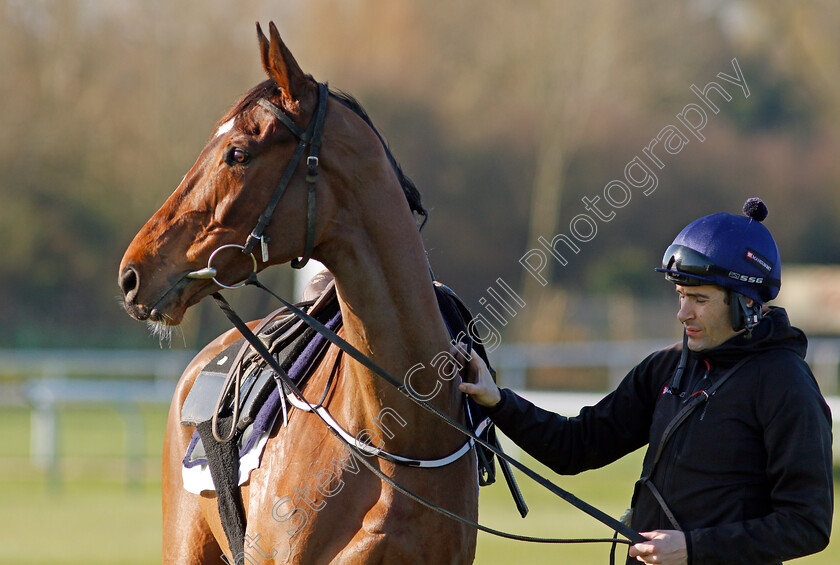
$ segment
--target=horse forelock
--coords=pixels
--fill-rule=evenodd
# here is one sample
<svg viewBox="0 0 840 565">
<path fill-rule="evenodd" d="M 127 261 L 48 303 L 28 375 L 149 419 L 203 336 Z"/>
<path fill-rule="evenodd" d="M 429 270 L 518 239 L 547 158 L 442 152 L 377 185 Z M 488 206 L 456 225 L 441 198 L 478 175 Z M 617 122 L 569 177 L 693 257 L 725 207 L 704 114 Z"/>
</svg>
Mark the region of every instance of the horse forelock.
<svg viewBox="0 0 840 565">
<path fill-rule="evenodd" d="M 253 88 L 238 101 L 234 105 L 217 123 L 214 129 L 214 134 L 227 124 L 232 122 L 244 112 L 263 98 L 271 100 L 277 97 L 281 93 L 275 82 L 269 79 L 264 81 Z"/>
</svg>

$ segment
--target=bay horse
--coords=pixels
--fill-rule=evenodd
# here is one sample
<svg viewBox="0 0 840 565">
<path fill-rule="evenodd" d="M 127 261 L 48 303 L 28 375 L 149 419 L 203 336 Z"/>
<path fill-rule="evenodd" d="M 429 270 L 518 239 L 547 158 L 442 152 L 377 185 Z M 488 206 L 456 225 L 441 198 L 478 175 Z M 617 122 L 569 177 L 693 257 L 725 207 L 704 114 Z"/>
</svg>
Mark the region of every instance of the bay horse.
<svg viewBox="0 0 840 565">
<path fill-rule="evenodd" d="M 393 375 L 411 374 L 412 387 L 423 394 L 441 388 L 431 402 L 451 416 L 464 423 L 464 401 L 453 380 L 441 380 L 429 363 L 438 353 L 450 351 L 450 336 L 440 313 L 414 212 L 424 212 L 416 189 L 404 175 L 365 112 L 350 96 L 335 92 L 319 97 L 321 86 L 303 72 L 271 22 L 269 38 L 256 25 L 262 63 L 268 79 L 252 89 L 220 120 L 215 132 L 175 191 L 135 236 L 121 261 L 119 279 L 127 312 L 136 319 L 169 326 L 180 324 L 186 310 L 220 288 L 215 281 L 239 282 L 255 271 L 310 255 L 332 271 L 343 321 L 342 337 Z M 475 554 L 476 531 L 410 501 L 372 473 L 333 466 L 330 461 L 347 459 L 345 449 L 315 416 L 292 410 L 286 426 L 275 425 L 258 466 L 240 488 L 246 517 L 246 563 L 472 563 Z M 310 378 L 311 397 L 321 394 L 335 362 L 339 372 L 325 406 L 350 434 L 376 429 L 375 420 L 385 406 L 398 413 L 407 425 L 393 427 L 393 437 L 380 434 L 376 444 L 393 453 L 422 460 L 442 457 L 456 451 L 465 441 L 455 430 L 440 422 L 355 361 L 331 346 Z M 181 463 L 194 429 L 180 425 L 180 410 L 200 369 L 241 335 L 233 329 L 208 344 L 187 367 L 179 381 L 168 415 L 163 456 L 163 562 L 168 563 L 218 563 L 222 555 L 234 562 L 220 520 L 214 491 L 191 494 L 182 487 Z M 436 469 L 410 468 L 372 457 L 371 462 L 413 492 L 473 521 L 477 518 L 478 481 L 475 454 Z M 300 136 L 316 116 L 320 98 L 325 103 L 319 153 L 314 160 L 295 157 Z M 220 247 L 247 242 L 261 210 L 271 211 L 258 231 L 256 257 L 229 249 L 211 258 L 217 278 L 194 277 Z M 277 519 L 277 501 L 296 497 L 308 506 L 294 533 Z M 312 484 L 317 473 L 326 467 L 335 470 L 334 488 L 325 495 Z M 289 162 L 293 164 L 284 194 L 270 209 L 275 187 Z"/>
</svg>

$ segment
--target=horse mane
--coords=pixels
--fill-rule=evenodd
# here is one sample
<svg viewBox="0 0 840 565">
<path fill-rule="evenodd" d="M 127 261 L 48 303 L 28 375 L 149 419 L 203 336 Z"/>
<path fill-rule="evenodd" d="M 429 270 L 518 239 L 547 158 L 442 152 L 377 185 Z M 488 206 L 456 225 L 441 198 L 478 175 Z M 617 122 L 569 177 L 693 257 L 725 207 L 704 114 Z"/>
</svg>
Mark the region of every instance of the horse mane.
<svg viewBox="0 0 840 565">
<path fill-rule="evenodd" d="M 333 98 L 352 111 L 364 121 L 376 135 L 383 147 L 387 157 L 396 174 L 401 187 L 412 212 L 422 217 L 419 229 L 423 228 L 429 216 L 428 211 L 423 207 L 420 193 L 413 181 L 404 173 L 400 165 L 392 153 L 388 144 L 373 123 L 367 113 L 353 96 L 340 90 L 330 89 L 329 93 Z M 269 99 L 279 94 L 278 87 L 273 80 L 267 79 L 253 88 L 235 104 L 219 122 L 217 126 L 223 124 L 263 98 Z M 310 79 L 314 81 L 310 75 Z"/>
<path fill-rule="evenodd" d="M 422 230 L 429 216 L 428 211 L 423 207 L 420 193 L 413 181 L 405 174 L 393 154 L 388 144 L 374 125 L 366 111 L 362 107 L 360 103 L 351 95 L 343 91 L 330 89 L 330 94 L 337 100 L 360 117 L 372 130 L 380 141 L 391 164 L 395 172 L 411 210 L 415 213 L 423 217 L 420 229 Z"/>
</svg>

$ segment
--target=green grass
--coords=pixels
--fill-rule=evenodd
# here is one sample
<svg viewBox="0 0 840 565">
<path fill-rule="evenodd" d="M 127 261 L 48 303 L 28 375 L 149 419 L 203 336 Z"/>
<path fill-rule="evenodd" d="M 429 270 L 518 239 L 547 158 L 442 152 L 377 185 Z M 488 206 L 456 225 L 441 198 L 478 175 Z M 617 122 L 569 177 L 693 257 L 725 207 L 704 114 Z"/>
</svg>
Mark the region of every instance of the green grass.
<svg viewBox="0 0 840 565">
<path fill-rule="evenodd" d="M 29 461 L 29 409 L 0 408 L 0 424 L 5 440 L 0 447 L 0 563 L 29 564 L 151 564 L 160 562 L 160 454 L 166 415 L 165 407 L 144 407 L 140 413 L 147 430 L 143 449 L 144 481 L 131 487 L 126 484 L 124 426 L 119 414 L 111 408 L 101 407 L 87 410 L 65 409 L 60 415 L 62 459 L 60 487 L 50 483 L 44 473 Z M 527 519 L 520 519 L 500 475 L 498 484 L 481 489 L 480 521 L 488 526 L 534 536 L 561 537 L 610 537 L 608 529 L 526 479 L 519 481 L 531 510 Z M 540 472 L 586 501 L 617 517 L 626 507 L 640 467 L 641 451 L 606 468 L 571 477 L 559 477 L 534 464 Z M 481 533 L 479 539 L 476 563 L 489 565 L 517 563 L 557 563 L 580 564 L 607 563 L 608 544 L 568 546 L 533 544 L 500 539 Z M 794 562 L 803 565 L 834 565 L 840 562 L 840 541 L 833 542 L 825 552 Z M 840 521 L 840 512 L 835 512 L 835 525 Z"/>
<path fill-rule="evenodd" d="M 0 515 L 0 562 L 27 565 L 54 563 L 69 564 L 151 564 L 160 562 L 160 484 L 150 485 L 138 492 L 126 490 L 121 484 L 97 482 L 76 482 L 65 484 L 60 494 L 51 494 L 38 482 L 0 481 L 0 499 L 4 508 Z"/>
<path fill-rule="evenodd" d="M 485 525 L 530 536 L 565 538 L 573 537 L 592 538 L 607 538 L 613 535 L 609 529 L 528 479 L 518 474 L 517 479 L 531 511 L 525 519 L 520 518 L 501 475 L 497 484 L 482 489 L 479 508 L 480 520 Z M 606 468 L 570 477 L 558 476 L 526 456 L 522 460 L 538 472 L 560 486 L 612 516 L 621 516 L 627 508 L 635 479 L 640 468 L 641 453 L 633 455 Z M 499 564 L 529 561 L 533 563 L 607 563 L 610 544 L 535 544 L 506 540 L 480 532 L 476 563 Z"/>
<path fill-rule="evenodd" d="M 607 528 L 526 478 L 517 478 L 531 510 L 527 518 L 520 518 L 501 476 L 497 484 L 482 489 L 479 509 L 480 521 L 485 525 L 526 535 L 549 537 L 609 537 L 613 534 Z M 583 473 L 577 476 L 559 476 L 526 456 L 522 460 L 538 472 L 563 488 L 614 517 L 619 517 L 627 509 L 635 480 L 640 472 L 643 451 L 641 450 L 604 468 Z M 576 544 L 572 545 L 536 544 L 505 540 L 480 532 L 477 552 L 476 563 L 483 565 L 500 565 L 514 563 L 541 564 L 546 563 L 584 564 L 608 563 L 609 544 Z M 832 542 L 826 550 L 818 554 L 792 561 L 798 565 L 835 565 L 840 563 L 840 540 L 832 538 Z M 835 508 L 833 533 L 837 532 L 840 519 L 840 508 Z M 838 496 L 840 484 L 835 480 L 835 500 Z M 626 551 L 626 546 L 619 546 L 616 556 L 620 551 Z M 616 562 L 624 563 L 617 557 Z"/>
<path fill-rule="evenodd" d="M 61 455 L 58 479 L 49 476 L 29 459 L 31 410 L 17 407 L 0 409 L 0 424 L 5 440 L 0 447 L 0 563 L 28 564 L 148 564 L 160 562 L 161 527 L 160 492 L 160 456 L 167 408 L 159 406 L 143 406 L 138 413 L 145 429 L 143 445 L 138 454 L 143 474 L 128 473 L 125 446 L 126 424 L 115 408 L 102 406 L 85 409 L 62 409 L 59 414 L 60 433 L 59 448 Z"/>
</svg>

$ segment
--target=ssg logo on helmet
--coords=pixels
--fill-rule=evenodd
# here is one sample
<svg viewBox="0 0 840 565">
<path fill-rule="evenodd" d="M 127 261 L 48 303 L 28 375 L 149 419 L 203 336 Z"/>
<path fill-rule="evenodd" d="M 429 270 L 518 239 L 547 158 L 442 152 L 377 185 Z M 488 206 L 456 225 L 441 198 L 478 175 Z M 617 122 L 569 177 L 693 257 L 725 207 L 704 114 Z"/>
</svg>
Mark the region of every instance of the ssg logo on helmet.
<svg viewBox="0 0 840 565">
<path fill-rule="evenodd" d="M 758 284 L 762 284 L 764 280 L 764 277 L 760 277 L 744 275 L 733 271 L 728 272 L 729 277 L 735 280 L 742 282 Z"/>
</svg>

